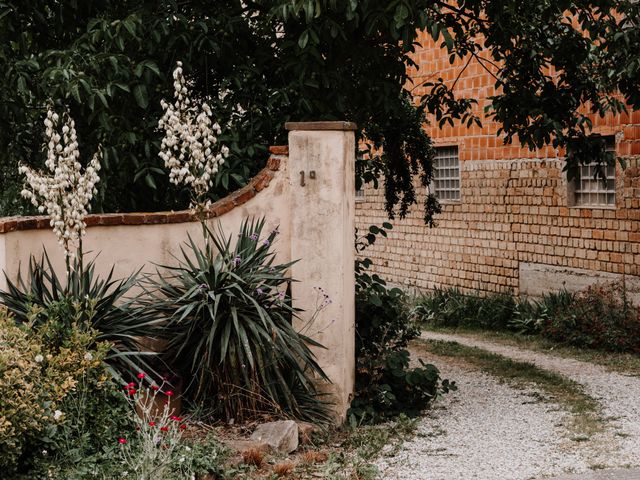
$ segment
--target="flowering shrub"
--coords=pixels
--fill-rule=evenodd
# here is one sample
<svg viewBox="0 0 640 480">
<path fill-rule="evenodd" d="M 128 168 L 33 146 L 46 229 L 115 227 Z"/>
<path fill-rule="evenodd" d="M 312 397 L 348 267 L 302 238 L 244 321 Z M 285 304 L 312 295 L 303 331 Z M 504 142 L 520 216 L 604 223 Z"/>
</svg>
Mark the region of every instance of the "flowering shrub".
<svg viewBox="0 0 640 480">
<path fill-rule="evenodd" d="M 146 374 L 140 372 L 137 383 L 131 382 L 124 386 L 123 397 L 129 405 L 129 411 L 134 419 L 134 424 L 117 439 L 118 452 L 117 457 L 118 470 L 123 477 L 136 480 L 168 480 L 177 478 L 194 479 L 206 474 L 216 474 L 222 471 L 221 463 L 225 456 L 225 449 L 210 436 L 205 442 L 196 443 L 187 441 L 183 438 L 183 432 L 188 428 L 184 419 L 175 415 L 168 399 L 174 393 L 167 389 L 165 384 L 148 384 L 143 381 Z"/>
<path fill-rule="evenodd" d="M 326 378 L 308 345 L 320 345 L 293 329 L 292 321 L 296 314 L 286 290 L 290 280 L 285 274 L 291 264 L 275 264 L 271 248 L 278 233 L 275 229 L 265 238 L 260 238 L 265 223 L 264 219 L 259 221 L 244 221 L 234 247 L 221 231 L 213 232 L 204 225 L 208 248 L 202 250 L 191 238 L 178 265 L 169 267 L 145 285 L 147 294 L 139 300 L 150 317 L 164 318 L 166 322 L 167 361 L 186 378 L 186 397 L 214 408 L 226 419 L 242 420 L 260 413 L 275 413 L 316 420 L 328 419 L 325 405 L 319 401 L 314 380 Z"/>
<path fill-rule="evenodd" d="M 189 90 L 183 74 L 182 63 L 178 62 L 173 74 L 175 103 L 171 104 L 163 100 L 161 105 L 165 113 L 159 122 L 159 127 L 165 134 L 163 138 L 159 155 L 164 161 L 165 165 L 170 171 L 169 176 L 170 182 L 176 185 L 182 184 L 190 188 L 193 195 L 191 207 L 206 208 L 210 202 L 206 198 L 208 191 L 214 184 L 214 176 L 229 154 L 229 147 L 217 145 L 217 136 L 222 132 L 219 124 L 213 122 L 211 108 L 205 101 L 199 102 L 190 96 Z"/>
<path fill-rule="evenodd" d="M 124 396 L 129 404 L 135 420 L 135 428 L 131 429 L 130 435 L 124 433 L 118 438 L 119 450 L 124 470 L 135 479 L 146 480 L 167 478 L 171 468 L 175 450 L 179 448 L 182 432 L 187 427 L 180 417 L 175 416 L 167 399 L 160 411 L 156 408 L 159 392 L 164 385 L 148 387 L 143 383 L 144 373 L 139 373 L 139 383 L 132 382 L 124 386 Z M 166 395 L 170 397 L 174 393 L 170 391 Z"/>
<path fill-rule="evenodd" d="M 45 462 L 45 457 L 54 457 L 61 446 L 59 441 L 69 435 L 59 435 L 83 413 L 72 407 L 75 402 L 71 399 L 81 394 L 97 396 L 99 392 L 112 388 L 110 376 L 101 365 L 109 347 L 106 343 L 95 343 L 95 333 L 72 326 L 66 339 L 58 345 L 50 344 L 44 335 L 29 330 L 17 325 L 4 313 L 0 313 L 0 466 L 5 472 L 26 473 L 39 463 Z M 94 350 L 87 349 L 87 345 L 96 345 Z"/>
<path fill-rule="evenodd" d="M 100 149 L 92 158 L 84 173 L 81 173 L 80 155 L 75 127 L 75 123 L 68 113 L 63 114 L 63 125 L 60 127 L 60 116 L 49 108 L 45 122 L 47 157 L 45 164 L 52 175 L 45 175 L 23 165 L 18 170 L 25 175 L 28 188 L 22 189 L 22 195 L 31 201 L 40 213 L 47 212 L 54 232 L 67 257 L 73 254 L 73 250 L 78 248 L 86 227 L 84 219 L 90 209 L 91 200 L 97 192 L 96 185 L 99 181 L 98 171 L 100 170 Z"/>
<path fill-rule="evenodd" d="M 85 217 L 90 209 L 91 200 L 97 192 L 96 185 L 99 181 L 100 150 L 93 156 L 83 174 L 74 121 L 66 111 L 62 116 L 49 109 L 44 121 L 45 127 L 47 157 L 45 163 L 52 175 L 46 175 L 35 171 L 26 166 L 20 166 L 18 170 L 26 176 L 26 185 L 22 193 L 42 213 L 47 213 L 53 230 L 64 250 L 67 277 L 59 279 L 45 250 L 40 262 L 31 257 L 26 282 L 19 273 L 17 283 L 7 277 L 7 291 L 0 291 L 0 300 L 19 322 L 23 322 L 37 329 L 51 318 L 67 328 L 75 323 L 98 332 L 97 341 L 111 341 L 112 352 L 109 356 L 111 363 L 120 369 L 139 368 L 144 362 L 139 354 L 135 336 L 148 333 L 153 322 L 133 316 L 122 298 L 137 281 L 136 274 L 122 281 L 112 280 L 113 269 L 106 279 L 95 276 L 95 264 L 93 260 L 85 266 L 81 239 L 85 234 Z"/>
</svg>

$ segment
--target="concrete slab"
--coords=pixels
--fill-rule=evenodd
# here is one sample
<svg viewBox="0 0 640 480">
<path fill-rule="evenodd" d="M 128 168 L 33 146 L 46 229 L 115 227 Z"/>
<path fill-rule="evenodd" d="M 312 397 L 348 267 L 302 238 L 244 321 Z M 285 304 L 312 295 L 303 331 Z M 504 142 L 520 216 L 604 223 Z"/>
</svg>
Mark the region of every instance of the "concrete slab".
<svg viewBox="0 0 640 480">
<path fill-rule="evenodd" d="M 616 470 L 601 470 L 585 473 L 567 475 L 559 477 L 553 477 L 546 480 L 640 480 L 640 469 L 618 469 Z"/>
</svg>

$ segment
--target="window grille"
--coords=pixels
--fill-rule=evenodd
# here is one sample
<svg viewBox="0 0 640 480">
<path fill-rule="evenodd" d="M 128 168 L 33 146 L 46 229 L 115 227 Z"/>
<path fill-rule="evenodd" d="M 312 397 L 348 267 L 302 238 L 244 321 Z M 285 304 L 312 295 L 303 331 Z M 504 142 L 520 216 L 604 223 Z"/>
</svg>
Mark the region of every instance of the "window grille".
<svg viewBox="0 0 640 480">
<path fill-rule="evenodd" d="M 615 205 L 615 165 L 610 165 L 602 166 L 606 175 L 606 182 L 600 177 L 595 177 L 596 169 L 596 162 L 586 164 L 577 166 L 574 181 L 574 204 L 580 206 L 606 206 Z M 607 137 L 607 151 L 615 152 L 615 143 L 613 137 Z"/>
<path fill-rule="evenodd" d="M 437 198 L 442 201 L 460 201 L 460 171 L 458 153 L 458 146 L 448 146 L 446 147 L 437 147 L 433 165 L 433 191 Z"/>
</svg>

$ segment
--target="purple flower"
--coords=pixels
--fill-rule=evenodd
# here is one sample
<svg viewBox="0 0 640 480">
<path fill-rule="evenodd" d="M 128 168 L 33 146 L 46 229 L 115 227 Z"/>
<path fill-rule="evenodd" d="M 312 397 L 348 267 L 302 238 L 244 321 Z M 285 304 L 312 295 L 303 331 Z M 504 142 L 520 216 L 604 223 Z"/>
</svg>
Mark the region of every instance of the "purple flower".
<svg viewBox="0 0 640 480">
<path fill-rule="evenodd" d="M 271 234 L 274 235 L 274 236 L 279 234 L 280 233 L 278 229 L 280 227 L 277 227 L 273 230 L 272 230 Z"/>
<path fill-rule="evenodd" d="M 277 294 L 277 298 L 280 300 L 284 300 L 285 297 L 285 293 L 284 292 L 280 292 Z"/>
<path fill-rule="evenodd" d="M 254 233 L 250 235 L 250 239 L 254 241 L 257 241 L 258 239 L 258 234 L 256 233 Z"/>
<path fill-rule="evenodd" d="M 242 260 L 240 256 L 236 256 L 233 261 L 236 266 L 238 266 L 241 262 Z"/>
<path fill-rule="evenodd" d="M 270 241 L 267 239 L 266 238 L 263 242 L 263 246 L 268 247 L 270 245 Z"/>
<path fill-rule="evenodd" d="M 198 285 L 198 287 L 199 289 L 204 290 L 208 289 L 208 285 L 205 283 Z"/>
<path fill-rule="evenodd" d="M 258 295 L 262 295 L 264 292 L 259 286 L 257 289 L 256 287 L 256 292 Z"/>
</svg>

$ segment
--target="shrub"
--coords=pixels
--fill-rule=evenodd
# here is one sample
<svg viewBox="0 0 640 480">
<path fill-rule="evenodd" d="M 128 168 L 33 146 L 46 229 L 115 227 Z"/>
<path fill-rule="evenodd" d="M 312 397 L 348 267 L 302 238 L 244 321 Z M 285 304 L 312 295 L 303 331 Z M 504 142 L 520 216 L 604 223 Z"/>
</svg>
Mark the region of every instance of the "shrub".
<svg viewBox="0 0 640 480">
<path fill-rule="evenodd" d="M 442 289 L 437 288 L 419 298 L 413 314 L 429 325 L 451 327 L 455 328 L 462 327 L 498 330 L 505 330 L 514 315 L 517 303 L 512 295 L 505 293 L 495 293 L 484 296 L 463 294 L 459 289 L 450 287 Z"/>
<path fill-rule="evenodd" d="M 480 328 L 495 330 L 510 330 L 523 334 L 541 335 L 557 342 L 579 347 L 621 352 L 640 352 L 640 309 L 632 304 L 627 297 L 625 286 L 619 282 L 606 285 L 596 285 L 576 294 L 565 290 L 545 294 L 538 300 L 518 300 L 505 294 L 484 295 L 462 295 L 457 289 L 438 289 L 422 296 L 413 311 L 415 317 L 428 325 L 454 327 Z"/>
<path fill-rule="evenodd" d="M 514 315 L 508 324 L 509 329 L 521 334 L 540 334 L 542 330 L 554 317 L 572 309 L 576 301 L 576 294 L 565 290 L 543 294 L 541 299 L 537 300 L 523 300 L 519 301 L 514 311 Z"/>
<path fill-rule="evenodd" d="M 362 271 L 358 274 L 356 297 L 356 390 L 348 415 L 351 424 L 374 423 L 403 413 L 411 416 L 419 414 L 440 393 L 444 393 L 456 386 L 447 380 L 441 381 L 438 369 L 434 366 L 420 361 L 420 367 L 409 368 L 410 355 L 407 349 L 408 342 L 419 335 L 419 330 L 410 319 L 409 311 L 404 293 L 396 288 L 388 288 L 383 280 L 375 275 L 370 276 Z"/>
<path fill-rule="evenodd" d="M 290 415 L 308 420 L 328 420 L 326 405 L 319 401 L 314 380 L 327 378 L 317 363 L 308 345 L 321 346 L 293 329 L 292 322 L 297 314 L 286 291 L 290 280 L 285 273 L 291 264 L 275 264 L 271 247 L 278 232 L 273 230 L 265 239 L 259 239 L 265 223 L 263 219 L 259 221 L 243 221 L 235 248 L 221 230 L 214 232 L 203 224 L 205 247 L 201 248 L 190 238 L 177 266 L 167 268 L 146 284 L 147 295 L 141 305 L 150 315 L 165 319 L 168 363 L 188 378 L 185 395 L 194 402 L 215 407 L 224 418 L 240 420 L 264 412 Z"/>
<path fill-rule="evenodd" d="M 541 328 L 541 334 L 553 340 L 579 347 L 601 349 L 611 351 L 640 353 L 640 309 L 632 305 L 627 297 L 624 286 L 619 283 L 615 283 L 607 285 L 598 285 L 590 287 L 576 295 L 571 297 L 572 302 L 565 299 L 559 302 L 551 296 L 547 298 L 547 306 L 548 315 Z"/>
<path fill-rule="evenodd" d="M 61 280 L 56 273 L 46 251 L 40 260 L 31 257 L 26 279 L 20 273 L 15 283 L 7 277 L 7 291 L 0 291 L 0 303 L 4 304 L 17 321 L 36 329 L 46 324 L 52 341 L 65 339 L 65 332 L 74 323 L 96 331 L 96 342 L 108 342 L 111 348 L 105 358 L 114 376 L 121 377 L 132 371 L 139 371 L 149 368 L 138 348 L 138 338 L 153 335 L 156 320 L 145 317 L 141 312 L 134 312 L 125 297 L 138 280 L 136 274 L 122 280 L 113 280 L 113 268 L 105 279 L 95 273 L 95 261 L 91 261 L 84 267 L 81 256 L 74 257 L 73 265 L 66 280 Z"/>
<path fill-rule="evenodd" d="M 77 472 L 84 463 L 87 471 L 93 471 L 102 451 L 102 446 L 113 433 L 111 429 L 129 421 L 120 415 L 115 397 L 115 387 L 103 365 L 109 346 L 106 342 L 97 342 L 95 332 L 84 329 L 76 324 L 70 326 L 64 338 L 52 343 L 47 331 L 51 323 L 44 324 L 40 330 L 34 331 L 17 324 L 5 314 L 0 313 L 0 467 L 14 478 L 33 477 L 36 472 L 47 472 L 48 478 L 76 478 L 70 475 L 55 476 L 57 471 L 72 464 Z"/>
</svg>

